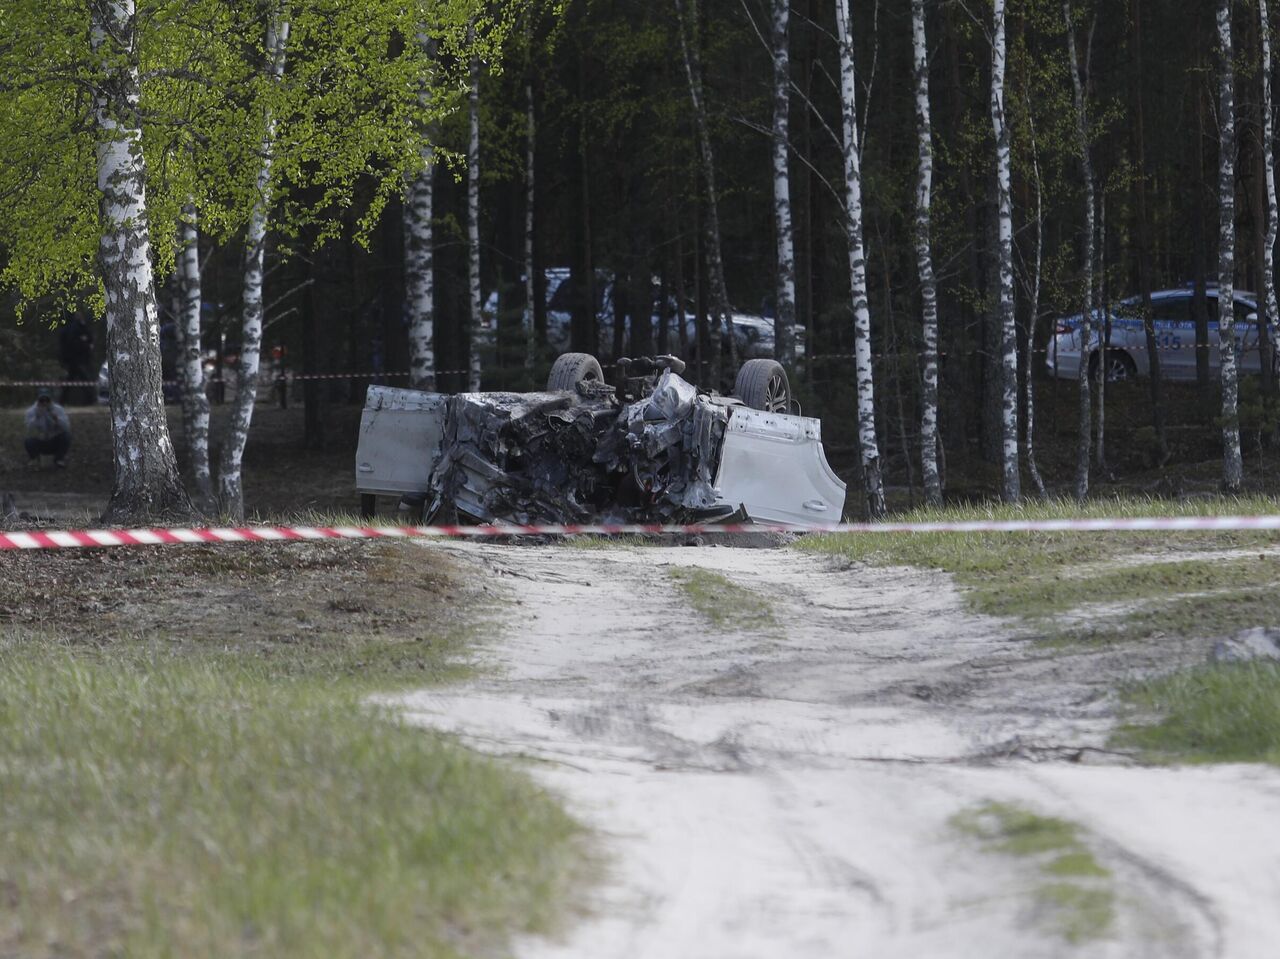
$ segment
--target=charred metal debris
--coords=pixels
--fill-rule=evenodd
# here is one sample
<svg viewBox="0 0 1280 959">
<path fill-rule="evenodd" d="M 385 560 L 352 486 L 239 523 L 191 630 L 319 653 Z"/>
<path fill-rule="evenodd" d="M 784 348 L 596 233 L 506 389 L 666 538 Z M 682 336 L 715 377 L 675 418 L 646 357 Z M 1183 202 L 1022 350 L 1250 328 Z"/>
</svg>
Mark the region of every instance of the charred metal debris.
<svg viewBox="0 0 1280 959">
<path fill-rule="evenodd" d="M 714 480 L 729 414 L 726 406 L 698 390 L 672 371 L 662 372 L 649 395 L 626 403 L 612 386 L 596 381 L 578 383 L 573 392 L 511 393 L 499 392 L 459 394 L 449 398 L 441 455 L 428 495 L 429 513 L 448 517 L 451 512 L 481 522 L 551 523 L 604 522 L 676 522 L 727 515 L 729 509 L 715 501 Z"/>
</svg>

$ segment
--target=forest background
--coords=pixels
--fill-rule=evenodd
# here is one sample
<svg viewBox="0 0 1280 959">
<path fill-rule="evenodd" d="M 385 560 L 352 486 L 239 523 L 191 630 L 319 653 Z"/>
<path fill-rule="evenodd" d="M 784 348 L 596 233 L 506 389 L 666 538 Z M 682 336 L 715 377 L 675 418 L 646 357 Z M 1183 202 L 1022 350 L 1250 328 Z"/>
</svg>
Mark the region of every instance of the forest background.
<svg viewBox="0 0 1280 959">
<path fill-rule="evenodd" d="M 977 0 L 770 3 L 760 0 L 387 3 L 200 4 L 248 51 L 200 77 L 173 3 L 92 3 L 91 7 L 128 7 L 137 27 L 156 301 L 176 321 L 181 313 L 182 206 L 196 205 L 203 347 L 238 350 L 245 338 L 246 252 L 262 248 L 261 331 L 264 353 L 280 347 L 294 373 L 379 373 L 303 382 L 303 447 L 335 444 L 327 410 L 361 401 L 366 384 L 405 370 L 424 383 L 415 333 L 414 205 L 430 187 L 431 366 L 438 389 L 488 388 L 535 389 L 550 364 L 543 271 L 562 266 L 574 277 L 572 346 L 609 355 L 684 351 L 710 386 L 723 297 L 740 311 L 787 319 L 779 256 L 778 155 L 785 157 L 794 257 L 794 318 L 805 330 L 803 359 L 778 346 L 806 413 L 820 416 L 836 463 L 859 486 L 871 461 L 900 501 L 929 495 L 923 450 L 930 344 L 922 322 L 919 79 L 913 12 L 923 19 L 932 170 L 929 245 L 937 282 L 938 484 L 958 493 L 1020 494 L 1009 478 L 1010 335 L 1015 353 L 1015 472 L 1067 493 L 1126 472 L 1152 484 L 1183 466 L 1231 455 L 1220 383 L 1116 385 L 1110 448 L 1103 441 L 1106 384 L 1048 381 L 1042 369 L 1057 317 L 1155 289 L 1221 282 L 1225 248 L 1231 280 L 1266 297 L 1274 242 L 1274 200 L 1268 200 L 1269 14 L 1260 2 Z M 56 375 L 56 327 L 78 309 L 102 316 L 92 156 L 77 145 L 94 91 L 92 72 L 37 55 L 32 36 L 90 36 L 80 4 L 16 4 L 4 14 L 5 50 L 0 255 L 9 291 L 0 320 L 0 377 L 13 380 Z M 1271 381 L 1241 380 L 1239 422 L 1257 483 L 1276 420 Z M 81 98 L 65 124 L 32 125 L 31 92 L 55 88 Z M 992 119 L 996 80 L 1007 133 L 1009 252 L 1002 250 L 1001 149 Z M 859 429 L 858 346 L 871 354 L 873 434 Z M 1041 471 L 1028 460 L 1029 379 L 1040 394 Z M 273 76 L 272 30 L 292 22 L 295 39 Z M 619 324 L 601 323 L 600 290 L 610 278 Z M 878 512 L 871 492 L 850 499 L 850 512 Z M 866 303 L 870 338 L 857 336 L 858 303 Z M 861 217 L 851 216 L 850 180 L 860 184 Z M 184 141 L 201 162 L 176 163 Z M 147 70 L 147 37 L 162 51 Z M 851 228 L 866 251 L 851 259 Z M 477 300 L 498 306 L 478 321 Z M 30 401 L 6 387 L 4 403 Z M 168 97 L 183 109 L 150 109 Z"/>
</svg>

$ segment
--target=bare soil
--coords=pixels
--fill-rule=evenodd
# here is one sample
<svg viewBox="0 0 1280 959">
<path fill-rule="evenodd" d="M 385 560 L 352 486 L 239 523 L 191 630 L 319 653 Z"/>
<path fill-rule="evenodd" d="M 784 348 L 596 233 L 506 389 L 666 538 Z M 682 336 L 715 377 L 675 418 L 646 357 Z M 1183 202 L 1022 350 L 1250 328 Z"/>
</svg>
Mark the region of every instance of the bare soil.
<svg viewBox="0 0 1280 959">
<path fill-rule="evenodd" d="M 502 585 L 512 611 L 480 656 L 493 669 L 464 684 L 397 697 L 410 721 L 458 733 L 477 748 L 522 760 L 602 835 L 612 869 L 573 931 L 560 940 L 527 939 L 517 952 L 526 959 L 548 957 L 1007 956 L 1271 956 L 1279 933 L 1280 769 L 1249 766 L 1154 768 L 1107 746 L 1118 713 L 1117 683 L 1204 660 L 1207 643 L 1165 639 L 1149 643 L 1054 649 L 968 611 L 947 578 L 933 571 L 856 566 L 789 549 L 447 545 L 428 546 Z M 1114 894 L 1114 922 L 1066 937 L 1023 860 L 983 850 L 954 828 L 955 816 L 991 803 L 1010 803 L 1075 824 Z M 687 606 L 669 571 L 699 566 L 768 601 L 771 616 L 716 624 Z"/>
</svg>

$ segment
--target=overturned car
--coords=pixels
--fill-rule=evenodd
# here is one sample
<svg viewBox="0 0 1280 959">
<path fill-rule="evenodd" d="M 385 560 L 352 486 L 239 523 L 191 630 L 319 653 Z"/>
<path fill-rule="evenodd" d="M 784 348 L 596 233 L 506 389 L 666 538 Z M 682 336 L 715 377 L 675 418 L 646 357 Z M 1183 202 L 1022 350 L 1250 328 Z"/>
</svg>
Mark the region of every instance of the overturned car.
<svg viewBox="0 0 1280 959">
<path fill-rule="evenodd" d="M 599 362 L 588 354 L 568 353 L 556 359 L 544 393 L 484 392 L 449 395 L 371 385 L 362 416 L 356 462 L 356 485 L 362 496 L 362 513 L 371 516 L 378 494 L 392 494 L 422 505 L 424 518 L 452 522 L 540 524 L 688 522 L 745 519 L 805 528 L 840 521 L 846 488 L 825 460 L 818 420 L 791 414 L 790 390 L 783 367 L 771 360 L 751 359 L 739 370 L 733 397 L 701 392 L 681 377 L 686 365 L 674 356 L 619 360 L 620 385 L 607 385 Z"/>
</svg>

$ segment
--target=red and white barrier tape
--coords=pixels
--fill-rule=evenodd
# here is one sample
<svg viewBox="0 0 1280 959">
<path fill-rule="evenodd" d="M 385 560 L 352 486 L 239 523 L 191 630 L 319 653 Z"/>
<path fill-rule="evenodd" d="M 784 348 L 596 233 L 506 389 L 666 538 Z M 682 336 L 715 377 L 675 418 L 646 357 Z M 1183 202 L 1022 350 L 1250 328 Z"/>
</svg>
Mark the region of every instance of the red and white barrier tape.
<svg viewBox="0 0 1280 959">
<path fill-rule="evenodd" d="M 855 533 L 1096 532 L 1131 531 L 1237 531 L 1280 530 L 1280 515 L 1253 516 L 1167 517 L 1034 520 L 992 520 L 909 523 L 843 523 L 802 530 L 779 524 L 626 524 L 459 526 L 380 526 L 368 527 L 258 526 L 248 527 L 105 529 L 96 530 L 0 532 L 0 550 L 22 550 L 304 541 L 427 538 L 487 538 L 509 536 L 597 534 L 605 536 L 666 534 L 689 535 L 776 532 Z"/>
</svg>

